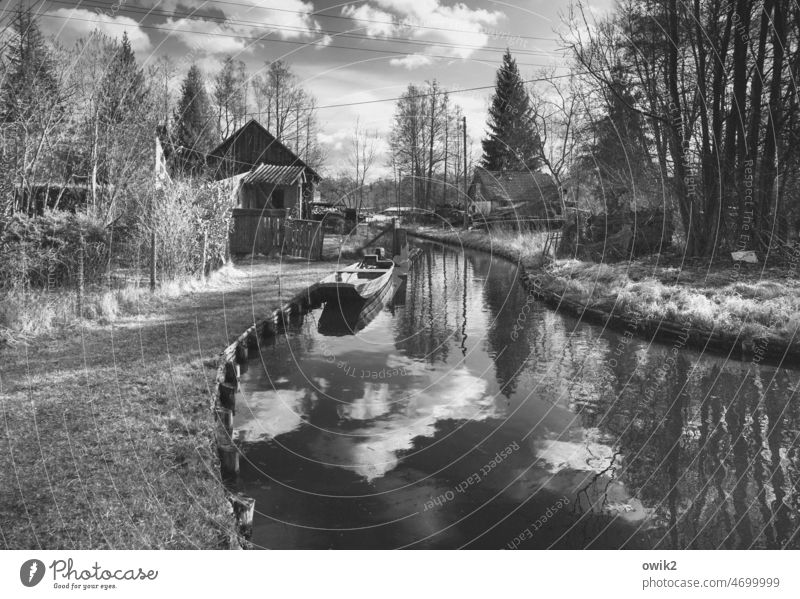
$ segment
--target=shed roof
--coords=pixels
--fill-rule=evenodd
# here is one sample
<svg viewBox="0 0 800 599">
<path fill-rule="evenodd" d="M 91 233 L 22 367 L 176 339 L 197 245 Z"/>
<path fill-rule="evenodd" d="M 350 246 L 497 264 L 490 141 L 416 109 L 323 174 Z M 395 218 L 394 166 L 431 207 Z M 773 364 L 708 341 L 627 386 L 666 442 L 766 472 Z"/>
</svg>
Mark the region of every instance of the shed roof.
<svg viewBox="0 0 800 599">
<path fill-rule="evenodd" d="M 559 193 L 554 181 L 548 174 L 529 171 L 490 171 L 482 167 L 475 168 L 473 184 L 480 184 L 480 189 L 476 189 L 476 196 L 479 191 L 484 200 L 497 202 L 506 201 L 513 203 L 525 201 L 559 202 Z"/>
<path fill-rule="evenodd" d="M 242 180 L 243 183 L 265 183 L 279 185 L 290 185 L 295 183 L 304 176 L 304 172 L 307 167 L 301 166 L 286 166 L 271 164 L 262 164 L 252 169 Z"/>
<path fill-rule="evenodd" d="M 320 180 L 318 173 L 297 156 L 290 148 L 278 140 L 260 123 L 256 119 L 252 119 L 230 135 L 207 155 L 209 160 L 225 167 L 218 174 L 219 178 L 229 177 L 235 174 L 240 174 L 267 162 L 278 165 L 299 166 L 305 168 L 308 172 L 308 177 L 315 180 Z"/>
</svg>

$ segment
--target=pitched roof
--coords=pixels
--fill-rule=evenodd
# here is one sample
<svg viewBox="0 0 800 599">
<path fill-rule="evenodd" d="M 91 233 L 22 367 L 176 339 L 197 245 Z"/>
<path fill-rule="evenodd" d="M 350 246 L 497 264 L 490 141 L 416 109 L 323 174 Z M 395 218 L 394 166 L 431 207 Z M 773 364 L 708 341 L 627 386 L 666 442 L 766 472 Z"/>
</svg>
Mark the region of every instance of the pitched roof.
<svg viewBox="0 0 800 599">
<path fill-rule="evenodd" d="M 269 164 L 264 164 L 255 167 L 246 175 L 242 179 L 243 183 L 266 183 L 278 185 L 290 185 L 295 183 L 298 179 L 303 177 L 306 167 L 302 166 L 285 166 Z"/>
<path fill-rule="evenodd" d="M 527 202 L 532 201 L 559 202 L 558 190 L 551 176 L 544 173 L 528 171 L 490 171 L 482 167 L 475 167 L 473 185 L 477 184 L 481 187 L 474 192 L 480 194 L 484 200 L 496 202 Z"/>
<path fill-rule="evenodd" d="M 260 123 L 255 119 L 251 119 L 230 135 L 207 155 L 212 158 L 225 159 L 232 145 L 242 138 L 247 135 L 248 131 L 255 129 L 267 138 L 267 147 L 263 148 L 264 153 L 270 147 L 278 149 L 288 157 L 287 161 L 293 166 L 298 166 L 306 169 L 313 178 L 320 179 L 319 175 L 291 150 L 273 135 Z"/>
</svg>

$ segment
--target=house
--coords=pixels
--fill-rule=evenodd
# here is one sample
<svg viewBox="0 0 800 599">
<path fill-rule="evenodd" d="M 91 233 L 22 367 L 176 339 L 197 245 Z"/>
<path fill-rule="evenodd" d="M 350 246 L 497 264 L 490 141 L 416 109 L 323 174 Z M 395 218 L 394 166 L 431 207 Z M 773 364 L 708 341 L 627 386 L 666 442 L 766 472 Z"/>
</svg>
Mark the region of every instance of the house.
<svg viewBox="0 0 800 599">
<path fill-rule="evenodd" d="M 473 213 L 486 217 L 507 213 L 516 218 L 536 218 L 547 219 L 559 216 L 562 212 L 561 195 L 552 177 L 546 173 L 527 171 L 490 171 L 482 167 L 476 167 L 468 191 Z"/>
<path fill-rule="evenodd" d="M 316 172 L 258 122 L 252 119 L 232 134 L 207 155 L 207 163 L 217 181 L 226 181 L 233 184 L 236 201 L 236 208 L 261 210 L 268 209 L 286 210 L 287 215 L 302 219 L 308 215 L 308 204 L 313 200 L 320 177 Z"/>
</svg>

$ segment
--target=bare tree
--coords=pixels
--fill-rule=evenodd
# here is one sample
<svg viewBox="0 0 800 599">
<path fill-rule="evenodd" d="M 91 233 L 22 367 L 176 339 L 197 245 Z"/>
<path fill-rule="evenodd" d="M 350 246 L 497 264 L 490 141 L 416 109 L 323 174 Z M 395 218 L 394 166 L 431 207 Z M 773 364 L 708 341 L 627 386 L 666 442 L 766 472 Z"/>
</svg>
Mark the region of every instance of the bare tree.
<svg viewBox="0 0 800 599">
<path fill-rule="evenodd" d="M 565 180 L 572 167 L 579 141 L 578 131 L 581 117 L 585 115 L 586 103 L 580 100 L 583 92 L 575 78 L 564 79 L 555 77 L 553 71 L 540 73 L 537 84 L 530 90 L 532 113 L 535 129 L 541 143 L 538 147 L 540 161 L 552 176 L 560 192 L 565 188 Z"/>
<path fill-rule="evenodd" d="M 358 203 L 356 208 L 357 214 L 363 209 L 364 189 L 367 177 L 374 164 L 377 152 L 378 135 L 376 131 L 372 131 L 362 128 L 360 124 L 360 119 L 357 119 L 350 143 L 350 151 L 348 157 L 348 163 L 357 189 Z"/>
</svg>

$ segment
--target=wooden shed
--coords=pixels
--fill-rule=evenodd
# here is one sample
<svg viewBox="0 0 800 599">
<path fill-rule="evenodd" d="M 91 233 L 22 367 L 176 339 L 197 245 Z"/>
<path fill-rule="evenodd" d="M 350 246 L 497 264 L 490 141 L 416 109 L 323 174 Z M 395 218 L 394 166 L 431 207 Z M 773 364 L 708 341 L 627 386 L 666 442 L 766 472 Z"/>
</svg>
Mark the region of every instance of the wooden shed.
<svg viewBox="0 0 800 599">
<path fill-rule="evenodd" d="M 482 167 L 476 167 L 468 192 L 474 214 L 489 219 L 506 216 L 510 218 L 527 219 L 553 219 L 562 213 L 561 197 L 554 181 L 548 174 L 529 171 L 490 171 Z"/>
<path fill-rule="evenodd" d="M 229 238 L 229 247 L 232 254 L 269 253 L 275 250 L 310 259 L 321 259 L 323 234 L 321 223 L 310 219 L 310 204 L 314 199 L 316 187 L 320 179 L 319 175 L 292 151 L 278 140 L 256 120 L 250 120 L 207 155 L 206 161 L 219 185 L 229 189 L 234 207 L 232 211 L 233 226 Z"/>
<path fill-rule="evenodd" d="M 208 154 L 207 160 L 216 180 L 233 179 L 238 180 L 237 208 L 255 210 L 286 210 L 287 215 L 299 218 L 307 218 L 309 202 L 313 200 L 316 187 L 320 179 L 319 175 L 293 152 L 278 140 L 256 120 L 252 119 L 225 140 Z"/>
</svg>

